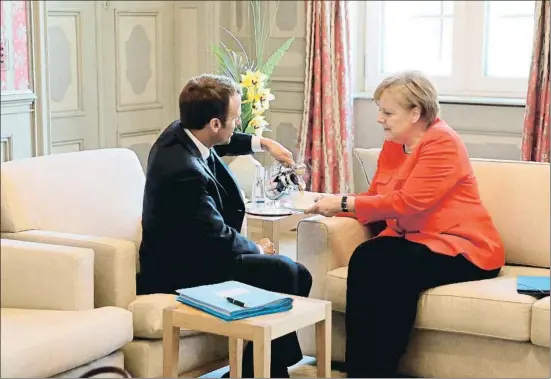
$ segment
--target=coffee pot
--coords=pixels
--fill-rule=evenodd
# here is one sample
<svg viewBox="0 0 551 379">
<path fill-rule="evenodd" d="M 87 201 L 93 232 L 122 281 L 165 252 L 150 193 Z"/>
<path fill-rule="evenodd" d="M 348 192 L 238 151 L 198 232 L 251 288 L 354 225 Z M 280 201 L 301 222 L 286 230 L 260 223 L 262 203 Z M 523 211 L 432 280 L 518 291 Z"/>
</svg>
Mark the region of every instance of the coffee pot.
<svg viewBox="0 0 551 379">
<path fill-rule="evenodd" d="M 303 164 L 297 164 L 290 166 L 286 166 L 280 163 L 276 163 L 268 170 L 269 174 L 265 182 L 265 196 L 271 200 L 279 200 L 283 195 L 298 191 L 304 192 L 306 186 L 303 177 L 306 172 L 306 166 Z"/>
</svg>

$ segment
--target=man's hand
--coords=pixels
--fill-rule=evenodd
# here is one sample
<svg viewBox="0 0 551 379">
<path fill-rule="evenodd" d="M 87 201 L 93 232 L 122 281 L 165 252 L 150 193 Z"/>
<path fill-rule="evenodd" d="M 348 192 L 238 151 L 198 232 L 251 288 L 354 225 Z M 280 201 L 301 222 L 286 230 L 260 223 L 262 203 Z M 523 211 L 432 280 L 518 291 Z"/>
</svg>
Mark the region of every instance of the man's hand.
<svg viewBox="0 0 551 379">
<path fill-rule="evenodd" d="M 263 253 L 268 255 L 272 255 L 277 254 L 275 250 L 274 245 L 269 238 L 262 238 L 257 244 Z"/>
<path fill-rule="evenodd" d="M 295 164 L 293 157 L 291 152 L 282 145 L 276 141 L 268 138 L 262 137 L 260 142 L 263 149 L 269 153 L 273 158 L 282 163 L 288 166 L 291 166 Z"/>
<path fill-rule="evenodd" d="M 341 204 L 342 196 L 327 194 L 323 194 L 316 203 L 315 203 L 309 208 L 305 210 L 305 214 L 319 214 L 327 217 L 331 217 L 340 212 L 342 212 Z"/>
</svg>

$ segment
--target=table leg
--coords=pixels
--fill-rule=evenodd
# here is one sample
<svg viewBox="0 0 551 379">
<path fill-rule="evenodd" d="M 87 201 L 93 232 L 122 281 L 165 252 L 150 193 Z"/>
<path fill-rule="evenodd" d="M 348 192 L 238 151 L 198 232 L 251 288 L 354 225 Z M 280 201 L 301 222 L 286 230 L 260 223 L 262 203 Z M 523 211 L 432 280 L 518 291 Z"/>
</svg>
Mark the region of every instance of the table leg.
<svg viewBox="0 0 551 379">
<path fill-rule="evenodd" d="M 254 369 L 254 378 L 270 378 L 271 356 L 271 337 L 268 328 L 262 329 L 254 339 L 253 341 Z"/>
<path fill-rule="evenodd" d="M 274 220 L 262 220 L 250 218 L 247 221 L 247 237 L 254 242 L 258 242 L 262 238 L 269 238 L 274 244 L 275 252 L 279 252 L 280 226 L 280 221 Z"/>
<path fill-rule="evenodd" d="M 243 339 L 229 337 L 229 354 L 230 374 L 230 378 L 242 378 L 242 369 L 243 347 Z"/>
<path fill-rule="evenodd" d="M 179 327 L 174 327 L 172 321 L 172 311 L 169 309 L 165 309 L 163 313 L 163 378 L 178 378 L 179 345 L 180 329 Z"/>
<path fill-rule="evenodd" d="M 320 321 L 315 324 L 316 346 L 317 376 L 319 378 L 331 378 L 331 327 L 332 323 L 331 304 L 326 305 L 325 320 Z"/>
<path fill-rule="evenodd" d="M 270 239 L 273 242 L 275 251 L 279 254 L 279 250 L 280 246 L 279 244 L 280 236 L 280 228 L 279 221 L 263 221 L 263 226 L 262 228 L 263 232 L 263 236 Z"/>
</svg>

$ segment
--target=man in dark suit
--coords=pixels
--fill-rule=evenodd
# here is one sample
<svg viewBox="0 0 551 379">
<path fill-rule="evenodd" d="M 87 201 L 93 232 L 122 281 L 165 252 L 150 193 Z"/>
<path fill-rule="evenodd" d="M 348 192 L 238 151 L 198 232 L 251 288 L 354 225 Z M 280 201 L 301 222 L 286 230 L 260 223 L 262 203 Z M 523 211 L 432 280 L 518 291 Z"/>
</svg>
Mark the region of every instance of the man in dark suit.
<svg viewBox="0 0 551 379">
<path fill-rule="evenodd" d="M 241 104 L 241 89 L 235 82 L 227 77 L 206 74 L 190 79 L 179 96 L 180 119 L 169 125 L 154 144 L 149 155 L 143 206 L 142 241 L 140 248 L 140 272 L 137 278 L 138 294 L 165 293 L 174 294 L 177 289 L 232 280 L 239 281 L 268 290 L 307 297 L 313 280 L 307 269 L 286 257 L 273 254 L 273 244 L 269 241 L 258 245 L 240 234 L 245 214 L 245 205 L 238 185 L 220 156 L 250 154 L 256 151 L 267 151 L 276 159 L 287 164 L 293 164 L 292 154 L 280 144 L 270 139 L 233 132 L 240 122 Z M 291 333 L 272 342 L 272 377 L 288 377 L 287 367 L 303 359 L 296 333 Z M 245 377 L 253 377 L 252 343 L 248 343 L 244 353 L 243 373 Z"/>
</svg>

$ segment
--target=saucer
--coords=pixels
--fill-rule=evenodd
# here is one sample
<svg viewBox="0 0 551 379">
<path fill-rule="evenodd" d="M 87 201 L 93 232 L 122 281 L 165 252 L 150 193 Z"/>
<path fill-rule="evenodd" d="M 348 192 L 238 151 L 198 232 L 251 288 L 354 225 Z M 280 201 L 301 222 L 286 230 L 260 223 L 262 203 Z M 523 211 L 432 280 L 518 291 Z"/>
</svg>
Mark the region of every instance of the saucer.
<svg viewBox="0 0 551 379">
<path fill-rule="evenodd" d="M 283 204 L 282 206 L 290 210 L 297 212 L 303 213 L 312 205 L 300 207 L 297 207 L 290 203 L 286 203 L 288 204 Z"/>
</svg>

